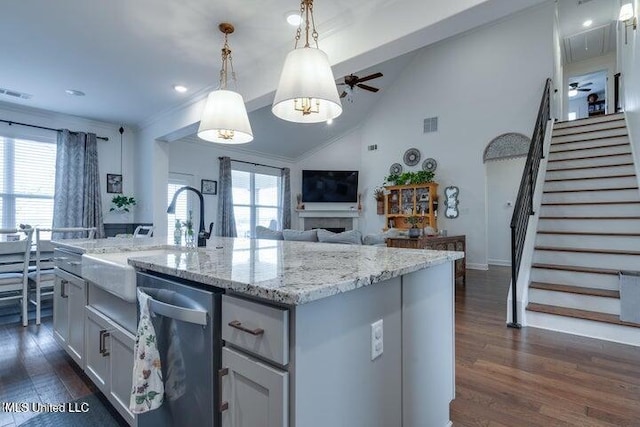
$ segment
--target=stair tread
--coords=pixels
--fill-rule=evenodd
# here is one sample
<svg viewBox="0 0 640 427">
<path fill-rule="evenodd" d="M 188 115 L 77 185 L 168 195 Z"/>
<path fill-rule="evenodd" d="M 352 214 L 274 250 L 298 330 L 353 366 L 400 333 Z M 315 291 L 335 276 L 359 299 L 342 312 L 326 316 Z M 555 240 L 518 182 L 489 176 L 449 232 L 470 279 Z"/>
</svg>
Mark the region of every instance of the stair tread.
<svg viewBox="0 0 640 427">
<path fill-rule="evenodd" d="M 553 135 L 556 137 L 567 136 L 571 135 L 586 134 L 598 132 L 610 131 L 620 129 L 626 129 L 626 124 L 622 126 L 616 126 L 608 127 L 604 129 L 586 130 L 580 130 L 576 132 L 567 133 L 562 135 Z M 554 129 L 557 131 L 569 129 L 573 129 L 572 127 L 568 127 L 566 128 L 562 128 Z"/>
<path fill-rule="evenodd" d="M 637 190 L 638 188 L 636 185 L 631 187 L 603 188 L 587 189 L 583 189 L 561 190 L 543 190 L 543 193 L 547 194 L 550 193 L 556 193 L 579 192 L 587 192 L 610 191 L 633 190 Z"/>
<path fill-rule="evenodd" d="M 627 153 L 621 153 L 605 154 L 589 156 L 575 157 L 570 158 L 554 159 L 549 159 L 548 161 L 549 163 L 553 162 L 570 161 L 583 160 L 587 160 L 599 158 L 603 158 L 621 156 L 627 156 L 631 155 L 631 151 Z"/>
<path fill-rule="evenodd" d="M 628 163 L 623 163 L 607 165 L 597 165 L 589 166 L 573 167 L 563 168 L 551 169 L 547 169 L 547 172 L 566 171 L 578 170 L 591 169 L 606 167 L 617 167 L 630 166 L 634 166 L 634 162 L 626 162 Z"/>
<path fill-rule="evenodd" d="M 634 327 L 640 327 L 640 324 L 637 324 L 621 321 L 618 315 L 596 312 L 592 311 L 569 308 L 548 305 L 535 303 L 529 303 L 526 308 L 528 311 L 532 311 L 556 315 L 576 318 L 601 322 Z"/>
<path fill-rule="evenodd" d="M 533 263 L 531 268 L 536 268 L 569 271 L 587 273 L 603 274 L 612 275 L 619 275 L 619 270 L 596 268 L 589 267 L 571 266 L 553 264 Z"/>
<path fill-rule="evenodd" d="M 620 233 L 598 232 L 584 232 L 562 231 L 542 230 L 538 230 L 537 233 L 540 234 L 546 234 L 569 235 L 580 235 L 589 236 L 626 237 L 640 237 L 640 233 Z"/>
<path fill-rule="evenodd" d="M 599 149 L 604 148 L 608 148 L 626 146 L 630 145 L 628 141 L 624 143 L 620 143 L 607 145 L 603 146 L 585 147 L 569 149 L 566 149 L 554 151 L 550 151 L 549 154 L 563 153 L 570 152 Z"/>
<path fill-rule="evenodd" d="M 550 179 L 546 179 L 545 182 L 552 182 L 571 181 L 588 180 L 603 179 L 626 178 L 634 177 L 635 179 L 636 174 L 624 174 L 622 175 L 595 176 L 583 177 L 568 178 Z"/>
<path fill-rule="evenodd" d="M 568 124 L 572 124 L 572 126 L 568 126 L 564 128 L 569 128 L 574 127 L 605 123 L 609 123 L 621 120 L 624 120 L 624 114 L 619 112 L 617 113 L 607 114 L 603 116 L 595 117 L 588 117 L 580 118 L 573 120 L 556 121 L 554 124 L 554 127 L 558 125 Z M 601 120 L 604 118 L 609 118 L 612 120 Z"/>
<path fill-rule="evenodd" d="M 619 299 L 620 295 L 619 291 L 615 290 L 602 289 L 560 284 L 537 282 L 530 282 L 529 288 L 552 291 L 570 293 L 611 298 L 615 298 Z"/>
<path fill-rule="evenodd" d="M 593 201 L 585 202 L 549 202 L 541 203 L 541 206 L 569 206 L 592 205 L 615 205 L 636 204 L 640 204 L 640 200 L 636 201 L 607 201 L 591 202 Z"/>
<path fill-rule="evenodd" d="M 557 145 L 577 143 L 582 142 L 595 141 L 599 140 L 617 138 L 624 137 L 628 137 L 628 136 L 627 132 L 623 134 L 597 137 L 593 138 L 585 138 L 573 141 L 551 142 L 551 145 Z M 558 135 L 554 138 L 559 138 L 567 136 L 571 136 L 569 135 Z"/>
<path fill-rule="evenodd" d="M 640 216 L 540 216 L 539 219 L 546 219 L 567 220 L 640 220 Z"/>
<path fill-rule="evenodd" d="M 559 247 L 551 246 L 535 246 L 535 250 L 550 251 L 566 252 L 583 253 L 604 254 L 619 255 L 627 255 L 640 256 L 640 251 L 621 250 L 611 249 L 598 249 L 576 248 Z"/>
</svg>

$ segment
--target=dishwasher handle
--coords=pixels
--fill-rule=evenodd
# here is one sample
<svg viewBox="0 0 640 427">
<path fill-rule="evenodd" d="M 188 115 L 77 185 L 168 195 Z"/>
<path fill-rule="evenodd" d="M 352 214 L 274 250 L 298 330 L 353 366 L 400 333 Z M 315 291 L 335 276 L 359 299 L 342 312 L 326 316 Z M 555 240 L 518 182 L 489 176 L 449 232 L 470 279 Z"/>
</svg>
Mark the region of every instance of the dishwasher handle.
<svg viewBox="0 0 640 427">
<path fill-rule="evenodd" d="M 202 308 L 197 302 L 177 292 L 165 289 L 157 289 L 145 287 L 138 287 L 139 290 L 146 294 L 149 298 L 149 307 L 151 312 L 162 316 L 185 322 L 206 326 L 208 322 L 207 311 Z"/>
</svg>

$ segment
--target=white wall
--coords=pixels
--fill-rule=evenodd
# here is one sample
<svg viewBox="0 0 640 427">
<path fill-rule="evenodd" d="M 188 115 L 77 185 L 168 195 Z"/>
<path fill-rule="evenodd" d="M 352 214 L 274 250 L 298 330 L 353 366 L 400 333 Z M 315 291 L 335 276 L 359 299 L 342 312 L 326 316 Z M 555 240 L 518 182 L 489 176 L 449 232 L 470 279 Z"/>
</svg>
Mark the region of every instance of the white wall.
<svg viewBox="0 0 640 427">
<path fill-rule="evenodd" d="M 514 179 L 505 179 L 512 177 L 521 177 L 523 172 L 526 161 L 525 157 L 520 158 L 486 162 L 487 178 L 487 198 L 488 226 L 488 263 L 496 265 L 511 265 L 511 233 L 510 224 L 513 212 L 513 207 L 516 200 L 520 182 Z"/>
<path fill-rule="evenodd" d="M 619 22 L 618 26 L 619 32 L 618 38 L 620 71 L 621 71 L 623 82 L 623 95 L 624 109 L 630 136 L 639 183 L 640 185 L 640 34 L 640 28 L 634 31 L 631 27 L 626 29 L 627 33 L 628 43 L 624 45 L 624 35 L 625 29 L 623 24 Z M 640 0 L 634 0 L 634 6 L 635 16 L 639 15 Z"/>
<path fill-rule="evenodd" d="M 483 150 L 492 139 L 506 132 L 516 132 L 531 135 L 546 78 L 554 74 L 553 28 L 555 4 L 548 3 L 488 26 L 423 49 L 406 68 L 393 85 L 379 94 L 381 99 L 359 132 L 361 168 L 360 191 L 366 194 L 361 228 L 364 234 L 379 231 L 383 226 L 383 217 L 376 215 L 374 200 L 370 195 L 374 188 L 382 184 L 392 162 L 402 163 L 403 152 L 412 147 L 419 148 L 423 158 L 433 157 L 438 163 L 435 180 L 440 184 L 439 193 L 448 185 L 460 187 L 460 216 L 456 219 L 447 219 L 441 214 L 438 220 L 439 228 L 448 229 L 449 235 L 467 234 L 467 263 L 479 267 L 487 265 L 487 212 L 485 168 L 482 159 Z M 423 134 L 423 118 L 439 116 L 439 132 Z M 350 135 L 330 146 L 336 156 L 354 143 L 355 135 Z M 378 144 L 378 151 L 366 151 L 369 144 Z M 520 176 L 504 177 L 519 182 Z M 409 167 L 404 170 L 418 170 L 419 166 Z M 352 159 L 350 164 L 358 164 L 357 159 Z M 300 190 L 292 187 L 294 193 Z"/>
<path fill-rule="evenodd" d="M 564 65 L 564 76 L 563 83 L 564 87 L 568 87 L 568 81 L 570 77 L 582 75 L 605 70 L 607 71 L 606 100 L 607 109 L 607 114 L 611 114 L 615 111 L 614 100 L 614 75 L 617 71 L 616 58 L 616 53 L 613 52 L 606 55 Z M 568 101 L 568 91 L 563 92 L 565 103 L 563 115 L 563 120 L 567 120 L 570 101 Z"/>
<path fill-rule="evenodd" d="M 100 136 L 109 138 L 109 141 L 98 140 L 98 156 L 104 223 L 124 223 L 133 221 L 133 216 L 110 212 L 112 194 L 106 193 L 106 174 L 123 174 L 123 194 L 138 198 L 134 188 L 134 158 L 133 154 L 135 138 L 132 131 L 126 127 L 122 140 L 122 155 L 121 150 L 120 135 L 118 130 L 121 125 L 95 121 L 83 118 L 5 103 L 0 103 L 0 118 L 8 120 L 57 129 L 64 128 L 74 131 L 90 132 Z M 34 138 L 55 141 L 57 137 L 56 132 L 14 125 L 10 126 L 4 123 L 0 123 L 0 134 Z"/>
</svg>

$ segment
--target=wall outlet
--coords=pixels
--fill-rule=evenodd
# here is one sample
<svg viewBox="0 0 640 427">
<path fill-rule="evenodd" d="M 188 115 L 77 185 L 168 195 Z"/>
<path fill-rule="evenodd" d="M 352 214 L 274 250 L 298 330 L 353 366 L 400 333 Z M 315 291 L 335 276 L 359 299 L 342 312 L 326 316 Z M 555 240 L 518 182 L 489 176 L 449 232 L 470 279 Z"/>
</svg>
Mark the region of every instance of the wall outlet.
<svg viewBox="0 0 640 427">
<path fill-rule="evenodd" d="M 381 319 L 371 324 L 371 360 L 374 360 L 382 355 L 383 351 L 383 320 Z"/>
</svg>

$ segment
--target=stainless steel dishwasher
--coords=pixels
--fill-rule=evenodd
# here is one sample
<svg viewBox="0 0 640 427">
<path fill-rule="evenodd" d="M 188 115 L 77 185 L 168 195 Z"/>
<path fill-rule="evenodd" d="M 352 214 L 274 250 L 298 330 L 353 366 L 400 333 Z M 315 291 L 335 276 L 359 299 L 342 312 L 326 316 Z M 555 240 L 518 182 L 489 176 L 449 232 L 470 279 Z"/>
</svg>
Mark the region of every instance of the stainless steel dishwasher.
<svg viewBox="0 0 640 427">
<path fill-rule="evenodd" d="M 218 397 L 217 371 L 220 366 L 221 343 L 220 332 L 220 291 L 214 288 L 201 288 L 196 284 L 141 272 L 137 272 L 137 287 L 151 297 L 150 306 L 152 321 L 156 332 L 158 349 L 160 353 L 165 391 L 164 403 L 157 409 L 138 415 L 138 427 L 178 426 L 218 427 L 220 423 L 220 414 L 215 410 Z"/>
</svg>

